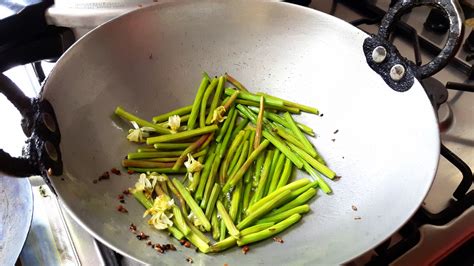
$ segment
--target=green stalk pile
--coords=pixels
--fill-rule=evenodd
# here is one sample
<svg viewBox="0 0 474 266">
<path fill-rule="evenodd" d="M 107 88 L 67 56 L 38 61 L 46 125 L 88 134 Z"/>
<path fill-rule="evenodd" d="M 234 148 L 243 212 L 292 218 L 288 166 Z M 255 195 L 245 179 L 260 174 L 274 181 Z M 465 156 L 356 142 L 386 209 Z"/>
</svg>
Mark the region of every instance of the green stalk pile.
<svg viewBox="0 0 474 266">
<path fill-rule="evenodd" d="M 336 176 L 307 137 L 315 135 L 311 128 L 294 120 L 293 115 L 303 112 L 318 114 L 318 109 L 282 99 L 268 94 L 250 92 L 234 78 L 227 74 L 212 79 L 204 73 L 193 104 L 153 117 L 151 122 L 140 118 L 119 107 L 115 109 L 115 114 L 132 123 L 136 129 L 131 129 L 128 140 L 144 143 L 136 152 L 129 153 L 122 163 L 127 170 L 141 173 L 140 178 L 132 192 L 136 199 L 147 209 L 146 213 L 151 215 L 149 223 L 160 229 L 166 229 L 179 240 L 185 238 L 192 243 L 203 253 L 218 252 L 236 245 L 240 246 L 266 239 L 279 233 L 300 220 L 302 215 L 309 211 L 308 201 L 317 194 L 317 186 L 326 193 L 332 192 L 322 176 L 332 179 Z M 307 172 L 313 179 L 304 178 L 292 180 L 296 168 Z M 164 174 L 185 174 L 170 179 Z M 210 232 L 215 242 L 211 244 L 206 232 Z"/>
</svg>

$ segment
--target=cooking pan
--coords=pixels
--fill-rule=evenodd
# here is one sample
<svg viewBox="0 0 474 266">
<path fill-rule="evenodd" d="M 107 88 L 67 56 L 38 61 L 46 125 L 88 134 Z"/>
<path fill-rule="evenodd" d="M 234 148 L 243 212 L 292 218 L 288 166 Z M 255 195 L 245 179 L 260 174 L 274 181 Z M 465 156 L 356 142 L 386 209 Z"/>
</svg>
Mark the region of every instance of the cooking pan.
<svg viewBox="0 0 474 266">
<path fill-rule="evenodd" d="M 333 264 L 347 262 L 372 248 L 395 232 L 416 211 L 429 189 L 437 167 L 440 145 L 436 116 L 428 98 L 418 80 L 436 73 L 458 49 L 462 32 L 461 19 L 453 0 L 410 0 L 399 2 L 388 11 L 377 35 L 371 36 L 343 21 L 319 12 L 285 3 L 247 1 L 182 1 L 157 5 L 127 14 L 101 26 L 82 38 L 62 56 L 45 83 L 41 95 L 31 100 L 24 97 L 3 76 L 3 93 L 13 101 L 23 114 L 25 132 L 30 136 L 24 158 L 12 158 L 3 152 L 1 157 L 3 171 L 18 176 L 41 173 L 49 181 L 74 218 L 98 239 L 118 252 L 141 262 L 173 265 L 184 262 L 186 256 L 192 257 L 197 264 L 221 265 L 225 263 L 232 265 L 264 264 L 273 265 L 302 264 Z M 318 137 L 311 140 L 341 178 L 332 183 L 333 195 L 320 194 L 311 203 L 312 212 L 299 223 L 281 235 L 286 243 L 279 245 L 270 240 L 255 244 L 246 256 L 237 248 L 215 255 L 201 254 L 189 249 L 159 255 L 127 231 L 130 223 L 134 223 L 157 243 L 174 241 L 166 235 L 149 227 L 142 218 L 143 208 L 131 198 L 126 200 L 127 215 L 116 211 L 118 193 L 134 184 L 135 180 L 124 173 L 93 185 L 93 180 L 106 170 L 118 166 L 123 156 L 136 148 L 125 140 L 129 125 L 111 115 L 117 104 L 146 118 L 192 103 L 202 70 L 215 74 L 229 72 L 252 90 L 266 92 L 291 100 L 318 107 L 325 116 L 301 115 L 298 120 L 314 128 Z M 418 5 L 433 5 L 444 10 L 451 22 L 447 44 L 439 55 L 426 65 L 417 66 L 403 58 L 387 40 L 391 26 L 402 13 Z M 298 177 L 307 176 L 300 171 Z"/>
</svg>

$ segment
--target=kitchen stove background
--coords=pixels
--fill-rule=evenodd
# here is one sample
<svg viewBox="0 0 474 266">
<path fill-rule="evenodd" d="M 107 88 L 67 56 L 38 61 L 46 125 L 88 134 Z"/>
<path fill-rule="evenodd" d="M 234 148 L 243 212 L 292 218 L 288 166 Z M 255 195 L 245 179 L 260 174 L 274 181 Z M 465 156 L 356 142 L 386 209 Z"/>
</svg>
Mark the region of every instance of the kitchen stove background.
<svg viewBox="0 0 474 266">
<path fill-rule="evenodd" d="M 389 263 L 400 264 L 418 264 L 422 262 L 435 261 L 445 256 L 448 249 L 454 249 L 464 243 L 465 255 L 455 255 L 465 259 L 465 263 L 473 264 L 472 252 L 467 252 L 473 250 L 474 220 L 472 182 L 472 174 L 466 169 L 465 178 L 469 193 L 458 193 L 454 199 L 453 194 L 463 179 L 463 174 L 446 159 L 441 157 L 438 172 L 434 183 L 420 210 L 413 219 L 388 241 L 349 264 L 355 265 Z M 134 261 L 124 258 L 97 242 L 72 219 L 44 184 L 40 177 L 31 177 L 31 182 L 35 189 L 35 211 L 32 228 L 19 261 L 23 264 L 42 263 L 46 265 L 96 265 L 100 264 L 115 265 L 137 265 Z M 447 103 L 441 105 L 439 112 L 440 120 L 445 122 L 442 128 L 442 139 L 444 144 L 470 166 L 474 166 L 474 94 L 450 89 Z M 313 0 L 309 7 L 337 16 L 348 22 L 354 22 L 367 32 L 376 32 L 378 16 L 376 7 L 386 11 L 391 1 L 327 1 Z M 420 36 L 420 48 L 419 57 L 425 63 L 434 55 L 426 47 L 436 50 L 444 44 L 445 35 L 426 30 L 423 25 L 431 8 L 419 7 L 401 19 L 415 29 Z M 434 76 L 442 85 L 451 82 L 471 84 L 469 79 L 472 75 L 469 53 L 462 49 L 450 65 Z M 21 87 L 26 89 L 29 95 L 38 94 L 40 86 L 35 79 L 35 73 L 30 65 L 16 68 L 7 72 Z M 394 43 L 403 55 L 415 61 L 413 38 L 401 38 L 395 33 Z M 427 212 L 434 214 L 442 213 L 447 208 L 453 214 L 435 216 L 430 220 Z M 12 115 L 6 123 L 16 125 L 20 115 Z M 53 64 L 43 62 L 41 66 L 47 75 Z M 61 19 L 55 19 L 53 14 L 49 14 L 49 21 L 61 23 Z M 18 143 L 14 142 L 6 149 L 10 151 L 18 147 Z M 4 99 L 0 98 L 0 106 L 9 106 Z M 51 196 L 40 195 L 40 187 Z M 466 39 L 468 39 L 471 29 L 466 27 Z M 454 203 L 464 201 L 465 207 Z M 451 264 L 445 258 L 444 264 Z M 305 4 L 311 1 L 301 0 Z M 47 252 L 55 249 L 57 252 Z M 80 31 L 75 34 L 85 33 Z"/>
</svg>

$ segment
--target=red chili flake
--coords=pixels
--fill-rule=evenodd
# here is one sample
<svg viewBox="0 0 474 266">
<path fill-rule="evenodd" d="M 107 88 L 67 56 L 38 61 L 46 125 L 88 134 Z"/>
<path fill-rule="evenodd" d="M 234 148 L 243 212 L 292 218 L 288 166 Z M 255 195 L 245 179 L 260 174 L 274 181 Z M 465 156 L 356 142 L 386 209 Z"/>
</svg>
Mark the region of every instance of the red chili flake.
<svg viewBox="0 0 474 266">
<path fill-rule="evenodd" d="M 193 263 L 193 259 L 190 257 L 186 257 L 186 260 L 187 262 L 192 264 Z"/>
<path fill-rule="evenodd" d="M 276 242 L 280 243 L 284 243 L 284 240 L 282 238 L 278 237 L 273 237 L 273 240 Z"/>
<path fill-rule="evenodd" d="M 153 248 L 158 252 L 160 253 L 164 253 L 164 251 L 161 246 L 160 244 L 155 244 Z"/>
<path fill-rule="evenodd" d="M 188 241 L 187 240 L 184 244 L 184 245 L 186 248 L 190 248 L 191 247 L 191 243 Z"/>
<path fill-rule="evenodd" d="M 135 224 L 131 223 L 129 227 L 130 231 L 134 231 L 132 232 L 136 231 L 137 228 Z"/>
<path fill-rule="evenodd" d="M 247 254 L 250 249 L 246 244 L 244 247 L 243 245 L 242 252 L 243 254 Z"/>
<path fill-rule="evenodd" d="M 120 212 L 124 213 L 128 213 L 128 211 L 123 205 L 119 205 L 118 207 L 117 205 L 117 210 Z"/>
<path fill-rule="evenodd" d="M 136 236 L 138 238 L 136 239 L 142 240 L 146 240 L 150 237 L 143 232 L 139 232 L 141 233 Z"/>
<path fill-rule="evenodd" d="M 117 175 L 121 175 L 120 169 L 119 171 L 117 168 L 113 168 L 110 170 L 113 174 Z"/>
<path fill-rule="evenodd" d="M 353 211 L 357 211 L 358 210 L 356 206 L 354 205 L 352 205 L 352 209 Z"/>
<path fill-rule="evenodd" d="M 186 242 L 186 240 L 182 239 L 178 241 L 181 243 L 179 244 L 184 245 Z"/>
<path fill-rule="evenodd" d="M 151 240 L 150 242 L 149 240 L 146 244 L 149 246 L 153 245 L 152 244 Z"/>
<path fill-rule="evenodd" d="M 104 172 L 98 179 L 98 181 L 105 180 L 110 178 L 110 175 L 108 171 Z"/>
<path fill-rule="evenodd" d="M 123 200 L 124 199 L 124 195 L 122 194 L 120 194 L 116 197 L 120 200 Z"/>
<path fill-rule="evenodd" d="M 131 175 L 135 173 L 135 171 L 130 169 L 126 172 L 130 175 Z"/>
<path fill-rule="evenodd" d="M 123 190 L 122 194 L 123 192 L 123 194 L 128 196 L 129 194 L 130 196 L 130 192 L 129 189 L 125 189 L 127 190 Z"/>
</svg>

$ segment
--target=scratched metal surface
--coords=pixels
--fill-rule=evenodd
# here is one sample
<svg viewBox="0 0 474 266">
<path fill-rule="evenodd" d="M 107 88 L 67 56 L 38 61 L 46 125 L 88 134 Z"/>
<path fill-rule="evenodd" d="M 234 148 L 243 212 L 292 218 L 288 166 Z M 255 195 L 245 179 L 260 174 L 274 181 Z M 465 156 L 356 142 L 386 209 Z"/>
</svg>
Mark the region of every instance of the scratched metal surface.
<svg viewBox="0 0 474 266">
<path fill-rule="evenodd" d="M 22 248 L 30 227 L 33 210 L 32 190 L 28 179 L 24 178 L 15 178 L 3 176 L 0 175 L 0 265 L 14 265 Z"/>
</svg>

